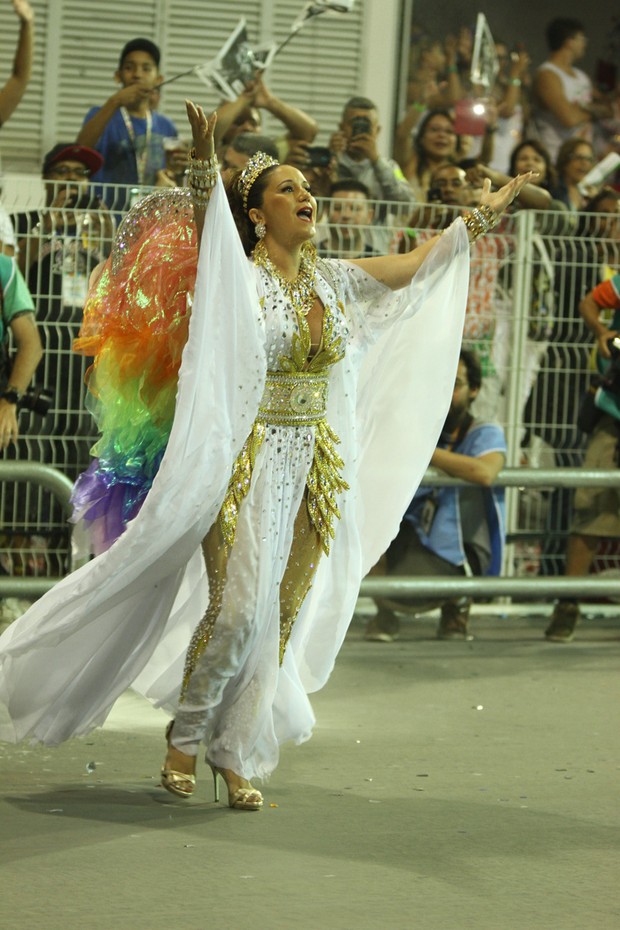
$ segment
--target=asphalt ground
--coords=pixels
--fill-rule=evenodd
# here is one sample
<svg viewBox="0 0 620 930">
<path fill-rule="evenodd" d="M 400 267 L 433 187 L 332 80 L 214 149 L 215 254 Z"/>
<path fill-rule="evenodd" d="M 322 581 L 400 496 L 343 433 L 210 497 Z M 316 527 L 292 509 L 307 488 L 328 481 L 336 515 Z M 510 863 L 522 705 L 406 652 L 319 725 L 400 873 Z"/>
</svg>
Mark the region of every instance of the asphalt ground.
<svg viewBox="0 0 620 930">
<path fill-rule="evenodd" d="M 471 644 L 436 641 L 434 614 L 404 621 L 400 640 L 385 645 L 363 641 L 364 618 L 355 619 L 328 686 L 312 700 L 318 722 L 313 739 L 301 747 L 284 747 L 278 769 L 264 788 L 265 808 L 259 813 L 238 812 L 213 802 L 209 771 L 199 765 L 197 793 L 188 801 L 176 800 L 157 784 L 163 758 L 165 717 L 131 691 L 120 699 L 103 729 L 55 748 L 0 744 L 0 930 L 185 930 L 573 930 L 613 930 L 620 927 L 619 781 L 620 709 L 618 671 L 620 620 L 613 607 L 602 615 L 594 608 L 570 645 L 547 644 L 542 637 L 548 606 L 501 615 L 474 609 Z"/>
</svg>

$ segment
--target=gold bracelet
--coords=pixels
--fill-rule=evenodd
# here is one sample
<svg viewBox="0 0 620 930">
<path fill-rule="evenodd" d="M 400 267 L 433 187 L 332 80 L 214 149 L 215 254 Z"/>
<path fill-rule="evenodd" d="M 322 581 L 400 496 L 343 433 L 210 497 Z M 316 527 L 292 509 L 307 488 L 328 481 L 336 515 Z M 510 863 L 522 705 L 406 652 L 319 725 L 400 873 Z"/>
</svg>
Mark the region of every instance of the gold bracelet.
<svg viewBox="0 0 620 930">
<path fill-rule="evenodd" d="M 495 211 L 487 205 L 481 205 L 463 216 L 463 221 L 467 229 L 471 244 L 486 233 L 497 224 L 499 218 Z"/>
<path fill-rule="evenodd" d="M 197 159 L 194 154 L 194 148 L 190 153 L 188 175 L 188 185 L 190 189 L 194 205 L 198 207 L 205 207 L 208 203 L 219 173 L 219 162 L 216 155 L 206 159 Z"/>
<path fill-rule="evenodd" d="M 197 158 L 194 146 L 189 153 L 189 161 L 190 167 L 193 165 L 200 169 L 203 168 L 208 168 L 219 167 L 218 159 L 216 153 L 204 159 Z"/>
<path fill-rule="evenodd" d="M 475 209 L 480 213 L 481 213 L 488 225 L 487 230 L 494 228 L 499 222 L 499 215 L 490 206 L 485 204 L 486 205 L 480 205 Z"/>
</svg>

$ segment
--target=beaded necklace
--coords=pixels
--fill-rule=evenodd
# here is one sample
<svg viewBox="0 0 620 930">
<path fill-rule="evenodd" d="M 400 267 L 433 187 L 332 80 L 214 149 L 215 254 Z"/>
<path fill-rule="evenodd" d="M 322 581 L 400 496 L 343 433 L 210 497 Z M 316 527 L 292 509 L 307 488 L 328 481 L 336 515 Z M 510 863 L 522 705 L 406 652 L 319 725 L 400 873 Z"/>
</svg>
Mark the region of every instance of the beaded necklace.
<svg viewBox="0 0 620 930">
<path fill-rule="evenodd" d="M 267 273 L 277 282 L 285 296 L 290 302 L 296 313 L 306 317 L 313 305 L 316 296 L 314 285 L 317 259 L 316 248 L 310 243 L 305 244 L 302 253 L 298 275 L 294 280 L 288 280 L 280 273 L 269 257 L 264 241 L 260 240 L 255 247 L 253 253 L 253 261 L 255 266 L 264 268 Z"/>
</svg>

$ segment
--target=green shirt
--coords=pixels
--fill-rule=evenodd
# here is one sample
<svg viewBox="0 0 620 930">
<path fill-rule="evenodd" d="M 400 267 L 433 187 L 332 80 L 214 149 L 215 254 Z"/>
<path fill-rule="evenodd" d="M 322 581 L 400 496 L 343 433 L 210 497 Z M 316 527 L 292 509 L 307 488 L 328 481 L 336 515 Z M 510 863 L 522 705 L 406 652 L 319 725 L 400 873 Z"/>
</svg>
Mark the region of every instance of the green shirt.
<svg viewBox="0 0 620 930">
<path fill-rule="evenodd" d="M 7 328 L 11 321 L 22 314 L 34 312 L 34 303 L 25 281 L 14 259 L 4 255 L 0 254 L 0 285 L 2 293 L 2 313 L 0 317 L 0 342 L 5 341 Z"/>
</svg>

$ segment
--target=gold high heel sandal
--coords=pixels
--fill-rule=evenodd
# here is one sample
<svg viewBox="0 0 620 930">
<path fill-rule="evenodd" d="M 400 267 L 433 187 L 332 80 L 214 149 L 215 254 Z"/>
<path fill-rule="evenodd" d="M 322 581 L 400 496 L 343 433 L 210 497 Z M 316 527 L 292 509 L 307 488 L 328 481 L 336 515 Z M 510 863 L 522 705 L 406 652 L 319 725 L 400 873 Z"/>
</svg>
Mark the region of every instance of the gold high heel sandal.
<svg viewBox="0 0 620 930">
<path fill-rule="evenodd" d="M 165 763 L 161 770 L 161 785 L 168 791 L 178 797 L 187 798 L 191 796 L 194 790 L 196 783 L 196 778 L 194 774 L 180 772 L 166 767 Z M 170 741 L 174 720 L 171 720 L 167 726 L 165 736 L 168 746 L 170 750 Z"/>
<path fill-rule="evenodd" d="M 207 762 L 212 772 L 215 802 L 219 802 L 219 791 L 218 776 L 225 782 L 228 792 L 228 804 L 230 808 L 247 811 L 257 811 L 262 809 L 264 801 L 261 792 L 252 787 L 240 787 L 231 792 L 222 771 L 218 768 Z"/>
</svg>

